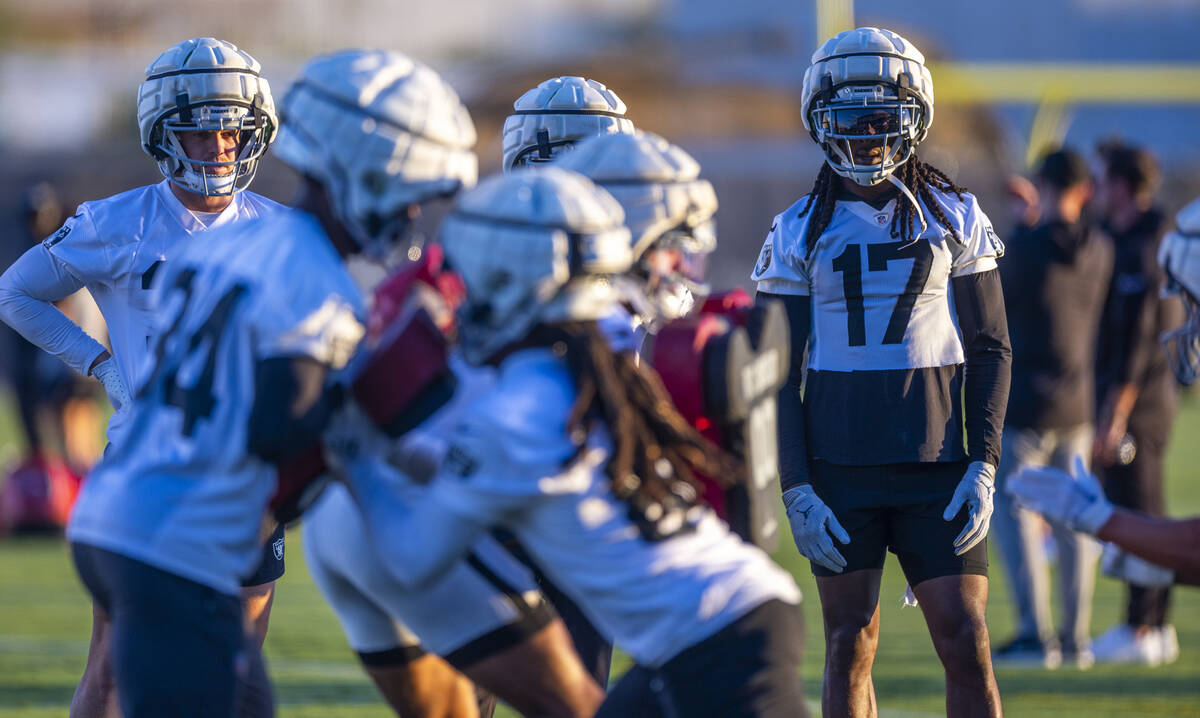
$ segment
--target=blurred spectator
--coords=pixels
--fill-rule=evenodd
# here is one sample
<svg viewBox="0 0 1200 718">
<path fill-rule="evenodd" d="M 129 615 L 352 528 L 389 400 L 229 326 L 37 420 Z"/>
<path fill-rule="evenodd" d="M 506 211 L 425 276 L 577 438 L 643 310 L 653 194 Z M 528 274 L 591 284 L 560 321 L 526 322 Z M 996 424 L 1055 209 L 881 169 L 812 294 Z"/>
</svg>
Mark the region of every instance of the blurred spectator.
<svg viewBox="0 0 1200 718">
<path fill-rule="evenodd" d="M 1097 202 L 1104 228 L 1114 240 L 1116 251 L 1113 277 L 1103 318 L 1097 359 L 1099 411 L 1093 454 L 1094 466 L 1112 503 L 1156 516 L 1164 516 L 1163 463 L 1168 436 L 1176 413 L 1177 389 L 1158 337 L 1181 323 L 1182 308 L 1177 299 L 1159 296 L 1166 279 L 1155 258 L 1162 236 L 1168 228 L 1168 216 L 1153 203 L 1160 175 L 1155 160 L 1146 150 L 1114 141 L 1099 146 L 1101 172 Z M 1154 665 L 1175 660 L 1179 649 L 1174 629 L 1166 621 L 1170 596 L 1169 589 L 1128 584 L 1127 620 L 1097 638 L 1094 648 L 1098 661 Z"/>
<path fill-rule="evenodd" d="M 1023 208 L 1001 267 L 1013 354 L 1012 383 L 1004 431 L 993 531 L 1007 570 L 1018 615 L 1016 636 L 992 655 L 996 665 L 1037 665 L 1052 669 L 1064 661 L 1085 669 L 1092 664 L 1089 628 L 1098 546 L 1092 539 L 1058 524 L 1052 527 L 1058 557 L 1063 624 L 1058 638 L 1054 635 L 1050 606 L 1048 569 L 1042 539 L 1042 521 L 1031 512 L 1016 505 L 1002 487 L 1011 474 L 1024 466 L 1046 464 L 1066 469 L 1074 456 L 1089 454 L 1093 438 L 1095 409 L 1094 346 L 1113 261 L 1112 242 L 1083 219 L 1084 209 L 1094 190 L 1085 158 L 1073 150 L 1063 149 L 1047 154 L 1038 168 L 1035 187 L 1024 193 L 1039 203 L 1035 209 Z"/>
<path fill-rule="evenodd" d="M 4 324 L 0 329 L 6 367 L 5 378 L 12 388 L 18 411 L 18 424 L 25 438 L 26 452 L 0 488 L 0 528 L 19 530 L 57 529 L 64 525 L 79 482 L 75 469 L 86 469 L 81 465 L 72 466 L 68 431 L 65 425 L 69 403 L 79 389 L 77 379 L 71 370 L 38 349 Z M 55 230 L 64 220 L 63 208 L 57 193 L 49 183 L 40 182 L 30 186 L 23 194 L 21 202 L 21 231 L 12 245 L 4 248 L 6 259 L 12 259 Z M 74 421 L 73 429 L 96 432 L 95 422 Z M 71 302 L 64 301 L 64 310 L 72 311 Z M 76 456 L 82 461 L 88 461 L 92 456 Z"/>
</svg>

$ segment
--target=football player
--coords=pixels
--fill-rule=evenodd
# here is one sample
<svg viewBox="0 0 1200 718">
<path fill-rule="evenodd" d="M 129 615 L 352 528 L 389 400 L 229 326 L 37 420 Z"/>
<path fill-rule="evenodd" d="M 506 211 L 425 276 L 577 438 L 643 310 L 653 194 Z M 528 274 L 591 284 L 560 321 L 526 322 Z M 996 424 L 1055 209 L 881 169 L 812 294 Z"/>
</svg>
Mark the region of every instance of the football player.
<svg viewBox="0 0 1200 718">
<path fill-rule="evenodd" d="M 562 155 L 580 140 L 599 135 L 633 132 L 633 123 L 625 117 L 626 106 L 614 92 L 597 81 L 575 76 L 562 76 L 549 79 L 528 91 L 515 101 L 513 113 L 506 118 L 502 132 L 502 167 L 505 172 L 530 164 L 546 163 Z"/>
<path fill-rule="evenodd" d="M 1024 504 L 1053 521 L 1112 543 L 1132 554 L 1166 569 L 1158 572 L 1161 586 L 1175 583 L 1200 586 L 1200 518 L 1174 520 L 1149 516 L 1114 505 L 1106 498 L 1097 480 L 1078 462 L 1073 475 L 1050 467 L 1027 468 L 1008 486 L 1008 491 Z M 1186 309 L 1186 319 L 1181 326 L 1163 335 L 1166 356 L 1177 379 L 1184 385 L 1192 385 L 1200 375 L 1200 198 L 1180 211 L 1176 219 L 1176 228 L 1164 237 L 1158 255 L 1158 261 L 1167 277 L 1166 292 L 1179 295 Z"/>
<path fill-rule="evenodd" d="M 497 366 L 496 384 L 464 411 L 439 472 L 423 490 L 396 473 L 391 479 L 421 492 L 420 501 L 400 502 L 379 476 L 389 473 L 378 452 L 352 419 L 334 425 L 335 463 L 387 552 L 388 568 L 404 583 L 420 585 L 451 567 L 494 524 L 508 529 L 552 580 L 637 662 L 609 695 L 597 716 L 805 716 L 797 670 L 801 647 L 796 585 L 761 550 L 743 543 L 698 500 L 693 471 L 735 480 L 742 467 L 700 436 L 673 408 L 656 376 L 627 352 L 615 352 L 594 321 L 610 312 L 622 296 L 610 276 L 630 267 L 630 238 L 619 203 L 582 176 L 552 167 L 493 177 L 461 196 L 440 230 L 448 261 L 464 279 L 467 295 L 460 316 L 461 351 L 468 362 Z"/>
<path fill-rule="evenodd" d="M 689 314 L 699 298 L 709 293 L 704 278 L 707 256 L 716 249 L 715 216 L 718 200 L 710 182 L 699 178 L 700 165 L 685 151 L 653 133 L 637 131 L 631 133 L 607 134 L 586 140 L 556 162 L 556 166 L 583 174 L 610 193 L 621 204 L 632 239 L 633 266 L 630 275 L 638 290 L 628 294 L 633 304 L 634 324 L 640 331 L 633 344 L 639 347 L 646 331 Z M 623 316 L 617 313 L 606 319 L 606 330 L 610 319 Z M 620 335 L 614 328 L 609 335 Z"/>
<path fill-rule="evenodd" d="M 601 82 L 576 76 L 561 76 L 548 79 L 526 92 L 514 102 L 514 111 L 505 121 L 502 132 L 502 169 L 506 172 L 525 166 L 542 166 L 568 154 L 578 142 L 597 136 L 633 133 L 633 123 L 625 117 L 626 104 Z M 589 618 L 535 565 L 518 545 L 501 531 L 506 547 L 533 569 L 540 585 L 568 628 L 577 652 L 596 681 L 603 686 L 607 685 L 611 666 L 612 646 L 600 634 Z M 628 313 L 623 307 L 616 307 L 612 316 L 604 320 L 605 329 L 616 347 L 632 350 L 637 344 Z"/>
<path fill-rule="evenodd" d="M 281 488 L 277 466 L 316 441 L 340 394 L 326 388 L 326 374 L 344 367 L 364 333 L 362 299 L 342 260 L 361 251 L 382 257 L 416 217 L 421 204 L 475 182 L 474 127 L 454 92 L 431 70 L 395 53 L 348 51 L 310 61 L 289 93 L 290 115 L 276 144 L 281 158 L 304 177 L 296 211 L 277 214 L 264 221 L 235 223 L 183 248 L 164 265 L 156 285 L 158 320 L 150 357 L 123 440 L 116 443 L 82 490 L 68 530 L 76 566 L 88 590 L 112 618 L 114 668 L 124 716 L 229 716 L 272 711 L 269 693 L 238 690 L 264 671 L 259 650 L 243 640 L 237 586 L 256 564 L 272 495 Z M 300 500 L 278 504 L 274 517 L 287 520 L 302 508 Z M 301 487 L 283 485 L 301 500 Z M 187 69 L 176 69 L 175 76 L 194 77 Z"/>
<path fill-rule="evenodd" d="M 116 411 L 107 427 L 111 446 L 119 446 L 131 416 L 131 389 L 147 356 L 155 307 L 150 289 L 155 275 L 185 243 L 184 238 L 214 228 L 278 214 L 283 206 L 246 190 L 276 132 L 277 122 L 270 88 L 255 59 L 232 44 L 211 38 L 193 38 L 171 46 L 148 66 L 136 100 L 142 150 L 155 159 L 164 181 L 81 205 L 60 229 L 23 255 L 0 278 L 0 317 L 34 343 L 84 375 L 96 377 L 103 385 Z M 71 716 L 97 716 L 114 712 L 108 619 L 101 607 L 95 606 L 88 662 L 72 703 Z M 259 568 L 243 575 L 242 593 L 249 624 L 260 644 L 265 636 L 275 581 L 283 572 L 283 534 L 281 528 L 263 544 Z M 105 319 L 112 348 L 111 353 L 52 305 L 84 286 L 95 299 Z"/>
<path fill-rule="evenodd" d="M 822 702 L 825 715 L 872 716 L 876 700 L 870 674 L 878 637 L 880 580 L 887 550 L 898 558 L 923 611 L 936 650 L 946 670 L 947 714 L 1000 716 L 1000 699 L 991 667 L 985 613 L 987 590 L 986 543 L 1010 372 L 1010 352 L 997 261 L 1003 248 L 975 198 L 914 154 L 933 120 L 933 85 L 921 53 L 905 39 L 887 30 L 865 27 L 839 33 L 815 52 L 803 86 L 803 122 L 826 156 L 811 192 L 775 217 L 753 273 L 760 298 L 781 299 L 787 307 L 792 339 L 792 372 L 779 397 L 780 471 L 787 513 L 798 549 L 811 561 L 820 594 L 827 640 Z"/>
</svg>

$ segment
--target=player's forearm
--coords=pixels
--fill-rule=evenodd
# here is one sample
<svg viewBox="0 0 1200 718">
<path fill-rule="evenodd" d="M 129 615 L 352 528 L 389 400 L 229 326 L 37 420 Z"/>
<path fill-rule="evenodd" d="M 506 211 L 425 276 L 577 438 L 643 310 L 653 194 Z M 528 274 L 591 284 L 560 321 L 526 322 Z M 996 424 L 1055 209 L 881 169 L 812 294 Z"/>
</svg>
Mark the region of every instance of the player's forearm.
<svg viewBox="0 0 1200 718">
<path fill-rule="evenodd" d="M 788 317 L 791 346 L 790 353 L 789 375 L 779 393 L 777 401 L 777 442 L 779 454 L 778 460 L 782 490 L 809 483 L 804 410 L 801 393 L 801 389 L 804 378 L 804 363 L 810 334 L 811 318 L 811 300 L 809 296 L 781 295 L 759 292 L 756 296 L 756 303 L 777 300 L 783 303 Z"/>
<path fill-rule="evenodd" d="M 956 312 L 963 338 L 965 362 L 964 390 L 968 455 L 972 461 L 984 461 L 995 466 L 999 465 L 1001 435 L 1008 399 L 1011 376 L 1011 351 L 1002 291 L 998 269 L 959 277 L 952 279 Z"/>
<path fill-rule="evenodd" d="M 103 346 L 72 321 L 53 304 L 78 290 L 81 284 L 56 265 L 40 243 L 21 256 L 0 278 L 0 318 L 34 345 L 59 358 L 73 369 L 86 376 L 97 357 L 106 350 Z"/>
<path fill-rule="evenodd" d="M 1114 543 L 1129 552 L 1146 560 L 1174 571 L 1177 584 L 1200 585 L 1200 518 L 1181 520 L 1172 520 L 1146 516 L 1118 507 L 1097 533 L 1097 538 Z"/>
</svg>

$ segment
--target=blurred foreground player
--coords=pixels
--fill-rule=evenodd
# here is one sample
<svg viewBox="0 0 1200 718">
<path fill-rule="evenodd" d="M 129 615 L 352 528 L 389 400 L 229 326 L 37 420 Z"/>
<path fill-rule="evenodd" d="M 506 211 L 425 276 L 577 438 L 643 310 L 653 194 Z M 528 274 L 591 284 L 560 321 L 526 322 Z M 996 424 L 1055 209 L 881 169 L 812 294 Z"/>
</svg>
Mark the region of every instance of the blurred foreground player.
<svg viewBox="0 0 1200 718">
<path fill-rule="evenodd" d="M 270 88 L 255 59 L 232 44 L 211 38 L 192 38 L 170 47 L 148 66 L 136 100 L 142 149 L 156 160 L 164 181 L 82 205 L 60 229 L 22 256 L 0 279 L 0 316 L 37 346 L 58 357 L 80 373 L 98 378 L 116 409 L 107 429 L 112 448 L 120 446 L 131 418 L 131 393 L 147 360 L 157 310 L 151 288 L 154 277 L 186 243 L 187 237 L 210 229 L 276 215 L 283 206 L 246 190 L 254 177 L 260 159 L 275 135 L 277 124 Z M 94 607 L 93 630 L 87 666 L 72 703 L 72 717 L 114 715 L 108 622 L 104 612 Z M 252 565 L 239 576 L 248 624 L 260 643 L 265 636 L 275 581 L 283 572 L 283 529 L 263 542 L 257 571 Z M 95 299 L 106 321 L 112 354 L 54 307 L 52 303 L 85 286 Z"/>
<path fill-rule="evenodd" d="M 447 459 L 418 502 L 399 502 L 379 476 L 387 472 L 371 451 L 340 451 L 336 462 L 387 552 L 388 567 L 400 580 L 418 585 L 440 575 L 494 524 L 510 530 L 544 572 L 637 662 L 613 690 L 596 716 L 722 716 L 805 716 L 797 667 L 802 650 L 796 584 L 761 551 L 738 540 L 698 499 L 693 470 L 737 480 L 742 468 L 693 430 L 673 409 L 656 377 L 628 352 L 616 353 L 595 323 L 621 299 L 609 275 L 629 269 L 629 233 L 616 200 L 579 175 L 552 167 L 491 178 L 460 197 L 440 230 L 449 263 L 462 275 L 468 295 L 460 315 L 461 352 L 469 362 L 497 366 L 497 384 L 466 411 L 452 435 Z M 366 436 L 348 422 L 330 427 L 352 441 Z M 411 480 L 394 474 L 397 485 Z"/>
<path fill-rule="evenodd" d="M 877 711 L 871 669 L 878 641 L 880 581 L 887 551 L 895 553 L 921 606 L 935 649 L 946 671 L 946 711 L 948 716 L 1000 716 L 1000 696 L 991 666 L 985 611 L 988 588 L 986 542 L 1010 373 L 1010 353 L 997 260 L 1003 248 L 975 198 L 914 154 L 933 118 L 933 84 L 920 51 L 888 29 L 860 28 L 839 33 L 815 52 L 803 88 L 804 124 L 827 155 L 811 193 L 775 217 L 753 274 L 761 299 L 783 300 L 789 315 L 792 371 L 779 399 L 780 474 L 787 513 L 799 552 L 810 559 L 821 598 L 827 643 L 821 707 L 828 716 L 871 716 Z"/>
<path fill-rule="evenodd" d="M 475 180 L 474 133 L 469 117 L 451 89 L 431 70 L 393 53 L 350 51 L 313 60 L 290 92 L 320 94 L 371 117 L 335 118 L 316 135 L 285 125 L 278 144 L 281 157 L 304 177 L 295 212 L 229 227 L 187 247 L 164 266 L 156 285 L 160 325 L 152 340 L 154 357 L 137 396 L 127 435 L 98 467 L 81 494 L 68 533 L 78 571 L 89 591 L 112 616 L 114 667 L 125 717 L 270 715 L 272 708 L 259 648 L 243 639 L 238 583 L 256 564 L 264 527 L 296 516 L 303 507 L 304 487 L 279 485 L 276 465 L 315 442 L 338 399 L 338 392 L 325 390 L 327 373 L 344 367 L 364 333 L 362 299 L 342 260 L 359 251 L 382 257 L 405 231 L 422 201 L 454 192 Z M 312 171 L 313 163 L 327 163 L 347 170 L 337 173 Z M 422 128 L 397 142 L 397 135 L 413 126 Z"/>
<path fill-rule="evenodd" d="M 1151 516 L 1114 505 L 1107 499 L 1095 478 L 1079 464 L 1073 474 L 1049 467 L 1035 467 L 1024 470 L 1008 487 L 1009 492 L 1025 505 L 1054 521 L 1109 542 L 1163 569 L 1155 572 L 1152 567 L 1140 567 L 1144 578 L 1154 576 L 1160 586 L 1172 584 L 1200 585 L 1200 518 L 1177 520 Z M 1168 360 L 1175 376 L 1184 385 L 1192 385 L 1200 375 L 1200 202 L 1199 198 L 1179 212 L 1175 231 L 1166 234 L 1157 258 L 1167 278 L 1167 291 L 1180 296 L 1186 310 L 1185 322 L 1162 337 Z"/>
<path fill-rule="evenodd" d="M 567 718 L 590 718 L 604 697 L 603 689 L 585 673 L 564 626 L 539 592 L 530 571 L 504 551 L 491 536 L 481 536 L 465 557 L 429 586 L 409 587 L 389 575 L 384 557 L 392 548 L 375 543 L 357 506 L 343 485 L 330 486 L 304 517 L 304 553 L 316 584 L 330 603 L 362 665 L 396 713 L 407 718 L 467 717 L 477 713 L 472 687 L 454 668 L 526 715 Z M 375 291 L 368 335 L 351 370 L 354 395 L 380 424 L 404 436 L 392 445 L 396 457 L 412 472 L 434 471 L 445 452 L 444 437 L 473 399 L 491 386 L 494 371 L 467 365 L 448 351 L 443 333 L 453 332 L 454 291 L 441 269 L 437 245 L 426 245 L 419 260 L 404 264 Z M 337 99 L 320 75 L 310 73 L 282 105 L 291 134 L 319 137 L 338 125 L 351 126 L 375 114 Z M 309 178 L 330 186 L 339 175 L 356 173 L 354 165 L 298 155 L 309 145 L 284 145 L 283 159 L 304 169 Z M 391 403 L 399 392 L 412 394 L 428 407 L 444 401 L 427 419 Z M 398 148 L 419 137 L 401 113 L 392 117 L 392 140 Z M 415 182 L 407 190 L 415 199 L 427 190 Z M 413 90 L 401 84 L 395 93 L 400 97 Z M 478 712 L 490 716 L 486 703 Z M 411 430 L 399 426 L 417 423 Z"/>
</svg>

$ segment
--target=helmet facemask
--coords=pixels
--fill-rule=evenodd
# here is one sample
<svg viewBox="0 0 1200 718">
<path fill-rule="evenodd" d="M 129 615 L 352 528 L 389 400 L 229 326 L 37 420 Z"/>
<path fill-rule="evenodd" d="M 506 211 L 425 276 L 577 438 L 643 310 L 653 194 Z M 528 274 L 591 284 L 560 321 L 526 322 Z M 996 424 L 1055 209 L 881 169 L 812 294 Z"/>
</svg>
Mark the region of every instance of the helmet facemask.
<svg viewBox="0 0 1200 718">
<path fill-rule="evenodd" d="M 180 95 L 177 111 L 161 119 L 153 133 L 151 150 L 158 161 L 161 172 L 174 184 L 187 191 L 206 196 L 229 196 L 246 189 L 254 178 L 260 160 L 267 148 L 274 131 L 270 118 L 255 107 L 214 102 L 195 105 L 187 104 L 186 96 Z M 221 161 L 190 158 L 177 134 L 181 132 L 226 132 L 231 130 L 239 132 L 235 159 Z"/>
<path fill-rule="evenodd" d="M 633 270 L 642 288 L 632 306 L 635 314 L 648 331 L 654 332 L 664 324 L 685 316 L 711 292 L 711 286 L 705 282 L 708 256 L 716 249 L 715 221 L 707 219 L 693 226 L 686 223 L 664 233 L 641 255 Z"/>
<path fill-rule="evenodd" d="M 830 77 L 825 77 L 822 83 L 822 92 L 813 102 L 809 117 L 812 134 L 824 151 L 831 168 L 838 174 L 864 186 L 873 186 L 884 180 L 912 156 L 925 125 L 925 108 L 903 85 L 853 82 L 834 87 Z"/>
</svg>

